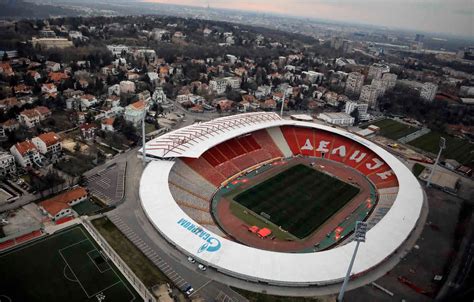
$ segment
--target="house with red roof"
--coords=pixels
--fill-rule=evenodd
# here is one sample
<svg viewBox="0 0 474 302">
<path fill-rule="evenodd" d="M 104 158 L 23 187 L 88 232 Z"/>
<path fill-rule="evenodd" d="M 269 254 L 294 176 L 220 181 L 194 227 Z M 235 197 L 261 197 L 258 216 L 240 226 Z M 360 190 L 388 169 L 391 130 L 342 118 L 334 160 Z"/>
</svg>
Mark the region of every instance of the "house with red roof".
<svg viewBox="0 0 474 302">
<path fill-rule="evenodd" d="M 32 109 L 26 109 L 21 112 L 20 111 L 19 119 L 20 123 L 24 125 L 29 128 L 32 128 L 39 124 L 41 120 L 42 121 L 51 116 L 51 112 L 47 107 L 43 106 L 39 106 Z"/>
<path fill-rule="evenodd" d="M 115 118 L 113 117 L 109 117 L 111 118 L 106 118 L 102 120 L 101 125 L 101 130 L 107 131 L 111 131 L 113 132 L 115 130 L 113 124 L 114 124 Z"/>
<path fill-rule="evenodd" d="M 57 88 L 55 84 L 53 83 L 45 83 L 47 84 L 43 84 L 41 88 L 42 93 L 53 94 L 57 93 Z"/>
<path fill-rule="evenodd" d="M 17 143 L 10 148 L 10 152 L 14 157 L 17 163 L 22 167 L 30 167 L 37 163 L 37 164 L 41 163 L 41 157 L 39 152 L 34 143 L 29 140 Z"/>
<path fill-rule="evenodd" d="M 71 207 L 80 203 L 88 199 L 88 193 L 85 188 L 78 186 L 71 189 L 49 199 L 43 201 L 39 203 L 39 207 L 42 212 L 54 221 L 64 217 L 72 216 L 76 215 L 75 211 Z"/>
<path fill-rule="evenodd" d="M 80 132 L 81 130 L 81 137 L 86 140 L 92 140 L 95 138 L 96 134 L 96 132 L 98 129 L 97 125 L 92 123 L 84 123 L 79 126 Z"/>
<path fill-rule="evenodd" d="M 141 100 L 128 105 L 125 109 L 125 112 L 124 116 L 125 120 L 132 122 L 135 126 L 139 124 L 142 120 L 148 109 L 149 105 L 147 101 Z"/>
<path fill-rule="evenodd" d="M 48 132 L 38 135 L 39 136 L 33 138 L 32 141 L 40 153 L 49 157 L 51 157 L 60 153 L 62 149 L 60 138 L 55 132 Z"/>
</svg>

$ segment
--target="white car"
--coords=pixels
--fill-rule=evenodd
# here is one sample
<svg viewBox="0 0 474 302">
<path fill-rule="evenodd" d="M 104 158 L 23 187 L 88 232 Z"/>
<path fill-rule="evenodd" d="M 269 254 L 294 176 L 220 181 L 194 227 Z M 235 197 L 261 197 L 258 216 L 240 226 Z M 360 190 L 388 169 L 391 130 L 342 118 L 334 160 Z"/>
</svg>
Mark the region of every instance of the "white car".
<svg viewBox="0 0 474 302">
<path fill-rule="evenodd" d="M 195 263 L 196 262 L 195 259 L 189 256 L 187 259 L 190 263 Z"/>
<path fill-rule="evenodd" d="M 198 268 L 202 271 L 206 271 L 207 267 L 206 266 L 202 264 L 198 264 Z"/>
<path fill-rule="evenodd" d="M 187 285 L 189 286 L 185 287 L 185 290 L 184 290 L 187 296 L 190 296 L 194 291 L 193 287 L 191 285 Z"/>
</svg>

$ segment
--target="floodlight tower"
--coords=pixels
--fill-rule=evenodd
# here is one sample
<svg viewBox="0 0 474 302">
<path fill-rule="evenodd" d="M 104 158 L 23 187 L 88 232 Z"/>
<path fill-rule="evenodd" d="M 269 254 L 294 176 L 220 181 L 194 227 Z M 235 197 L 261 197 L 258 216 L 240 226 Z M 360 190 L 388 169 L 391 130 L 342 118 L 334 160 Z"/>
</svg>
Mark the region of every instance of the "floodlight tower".
<svg viewBox="0 0 474 302">
<path fill-rule="evenodd" d="M 283 98 L 281 106 L 280 116 L 283 117 L 283 113 L 284 105 L 286 97 L 286 89 L 283 94 Z"/>
<path fill-rule="evenodd" d="M 146 109 L 144 109 L 143 117 L 142 122 L 142 158 L 143 166 L 146 166 L 146 146 L 145 127 Z"/>
<path fill-rule="evenodd" d="M 434 163 L 426 185 L 428 187 L 430 187 L 433 175 L 440 158 L 442 152 L 446 147 L 446 141 L 444 137 L 440 137 L 439 148 L 439 150 L 435 163 Z"/>
<path fill-rule="evenodd" d="M 348 281 L 349 281 L 350 276 L 357 252 L 359 247 L 360 242 L 365 242 L 365 237 L 367 230 L 367 222 L 357 221 L 356 224 L 354 237 L 355 237 L 356 244 L 353 255 L 350 262 L 343 284 L 342 284 L 340 292 L 337 299 L 338 302 L 342 302 Z"/>
</svg>

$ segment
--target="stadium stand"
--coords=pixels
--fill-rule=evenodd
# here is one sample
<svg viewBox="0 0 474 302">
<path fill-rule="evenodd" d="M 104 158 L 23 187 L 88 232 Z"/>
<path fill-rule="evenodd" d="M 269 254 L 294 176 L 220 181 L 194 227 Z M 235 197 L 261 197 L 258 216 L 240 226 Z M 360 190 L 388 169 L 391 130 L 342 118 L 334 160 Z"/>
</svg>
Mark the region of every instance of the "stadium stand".
<svg viewBox="0 0 474 302">
<path fill-rule="evenodd" d="M 267 132 L 272 139 L 275 144 L 275 145 L 282 154 L 282 156 L 287 157 L 293 156 L 292 155 L 292 153 L 286 141 L 280 128 L 281 127 L 272 127 L 270 128 L 266 128 Z"/>
</svg>

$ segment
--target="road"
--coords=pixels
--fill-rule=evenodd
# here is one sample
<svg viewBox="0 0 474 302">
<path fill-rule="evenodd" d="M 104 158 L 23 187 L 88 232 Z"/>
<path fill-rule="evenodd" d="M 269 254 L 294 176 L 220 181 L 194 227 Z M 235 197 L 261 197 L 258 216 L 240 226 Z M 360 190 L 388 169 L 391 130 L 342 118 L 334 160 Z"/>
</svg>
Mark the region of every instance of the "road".
<svg viewBox="0 0 474 302">
<path fill-rule="evenodd" d="M 137 158 L 137 147 L 129 152 L 119 155 L 105 165 L 107 166 L 114 162 L 127 162 L 127 167 L 125 185 L 125 194 L 123 200 L 119 202 L 116 209 L 107 213 L 110 220 L 116 224 L 126 236 L 130 239 L 174 282 L 177 286 L 181 286 L 186 283 L 191 284 L 195 290 L 194 296 L 199 296 L 203 298 L 207 301 L 215 301 L 218 296 L 220 301 L 247 301 L 245 298 L 233 291 L 227 286 L 212 280 L 206 276 L 209 272 L 202 272 L 198 269 L 196 264 L 192 264 L 187 261 L 186 257 L 169 244 L 166 240 L 159 235 L 155 229 L 149 222 L 140 205 L 139 192 L 139 182 L 143 169 L 143 165 L 141 159 Z M 95 171 L 89 172 L 92 174 L 102 170 L 98 167 Z"/>
</svg>

